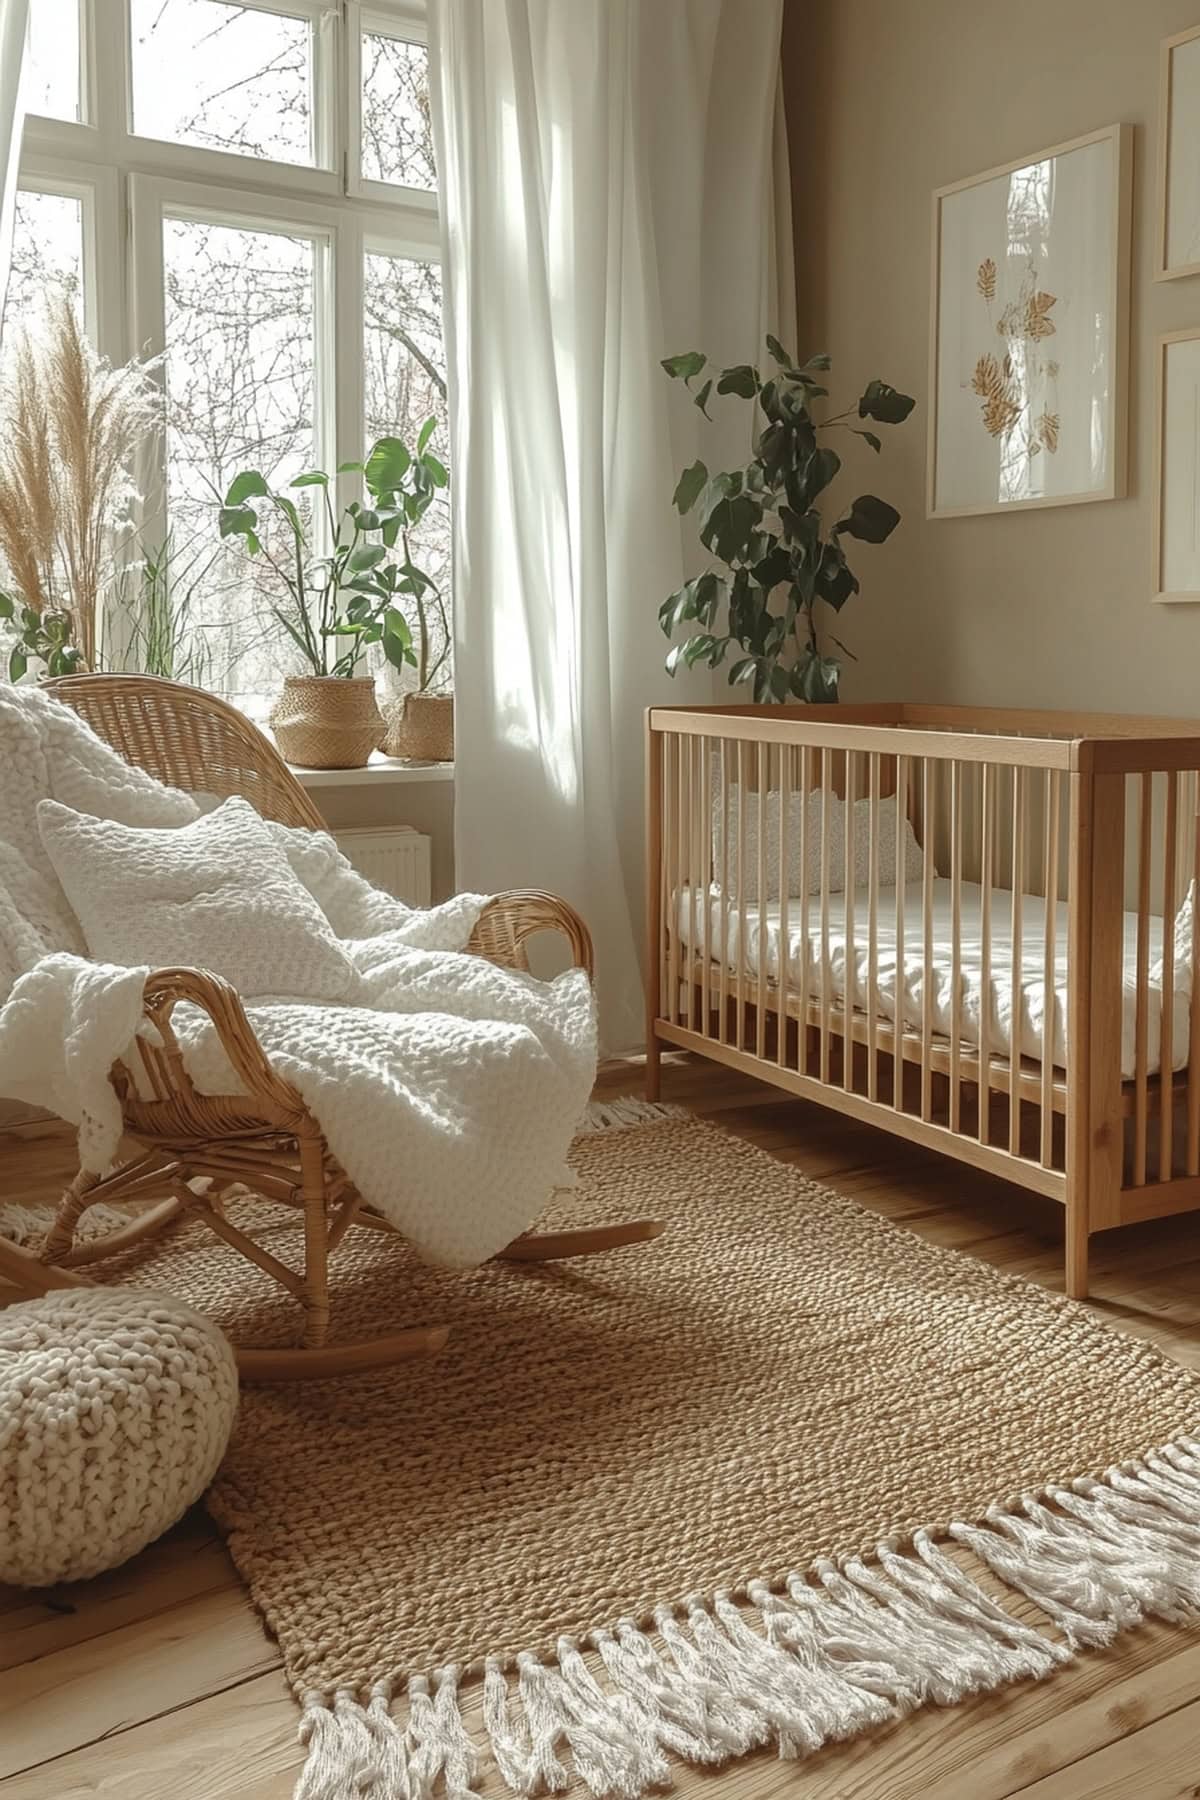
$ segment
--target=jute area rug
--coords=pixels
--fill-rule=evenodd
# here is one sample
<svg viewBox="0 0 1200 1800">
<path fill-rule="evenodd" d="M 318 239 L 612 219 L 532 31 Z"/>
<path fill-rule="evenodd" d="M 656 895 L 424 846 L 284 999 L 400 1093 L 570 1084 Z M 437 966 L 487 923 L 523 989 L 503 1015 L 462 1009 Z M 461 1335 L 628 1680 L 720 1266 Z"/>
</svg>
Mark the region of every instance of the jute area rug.
<svg viewBox="0 0 1200 1800">
<path fill-rule="evenodd" d="M 440 1358 L 337 1383 L 244 1389 L 236 1438 L 210 1499 L 235 1561 L 282 1650 L 309 1748 L 303 1800 L 459 1800 L 491 1758 L 515 1793 L 562 1789 L 577 1775 L 597 1794 L 632 1798 L 667 1781 L 672 1758 L 715 1764 L 765 1743 L 799 1756 L 910 1708 L 1038 1676 L 1150 1614 L 1185 1620 L 1200 1603 L 1200 1458 L 1197 1379 L 1147 1346 L 1109 1332 L 1081 1307 L 901 1231 L 707 1123 L 673 1115 L 580 1137 L 574 1155 L 582 1186 L 561 1211 L 574 1218 L 657 1213 L 669 1226 L 658 1242 L 575 1263 L 439 1275 L 372 1233 L 351 1233 L 338 1264 L 334 1314 L 359 1331 L 445 1320 L 454 1333 Z M 164 1280 L 243 1338 L 278 1334 L 283 1315 L 253 1269 L 191 1229 L 124 1277 Z M 947 1554 L 956 1539 L 1043 1612 L 1045 1632 L 1013 1618 Z M 482 1673 L 486 1741 L 471 1741 L 459 1705 L 460 1682 Z M 294 1226 L 276 1223 L 271 1247 L 284 1254 Z"/>
</svg>

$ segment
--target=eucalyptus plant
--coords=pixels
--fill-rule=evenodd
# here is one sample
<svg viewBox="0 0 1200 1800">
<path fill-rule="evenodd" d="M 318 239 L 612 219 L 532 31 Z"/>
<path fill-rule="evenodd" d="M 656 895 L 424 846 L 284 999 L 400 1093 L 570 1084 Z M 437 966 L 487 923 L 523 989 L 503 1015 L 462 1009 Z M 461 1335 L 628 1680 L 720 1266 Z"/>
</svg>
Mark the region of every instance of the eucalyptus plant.
<svg viewBox="0 0 1200 1800">
<path fill-rule="evenodd" d="M 730 685 L 750 684 L 755 701 L 837 701 L 842 659 L 823 641 L 823 606 L 836 616 L 860 586 L 846 559 L 844 539 L 882 544 L 900 521 L 899 511 L 875 495 L 859 495 L 826 531 L 818 503 L 842 467 L 840 456 L 819 434 L 841 429 L 853 432 L 878 453 L 883 440 L 860 420 L 890 425 L 905 421 L 915 401 L 880 379 L 870 381 L 855 405 L 825 418 L 814 417 L 813 405 L 829 396 L 818 377 L 832 365 L 824 352 L 799 365 L 773 336 L 765 344 L 776 368 L 764 378 L 757 367 L 743 363 L 706 375 L 700 387 L 692 388 L 709 366 L 705 354 L 690 351 L 662 360 L 667 376 L 683 381 L 707 419 L 711 391 L 751 401 L 762 416 L 750 459 L 743 468 L 711 474 L 702 460 L 682 471 L 673 499 L 681 515 L 697 512 L 702 546 L 725 568 L 710 568 L 687 582 L 660 605 L 659 618 L 666 637 L 687 626 L 689 634 L 669 651 L 665 666 L 673 676 L 681 666 L 721 666 L 733 646 L 744 653 L 729 668 Z M 845 655 L 853 654 L 830 632 L 829 642 Z"/>
<path fill-rule="evenodd" d="M 441 667 L 431 656 L 430 609 L 438 607 L 445 621 L 445 601 L 436 583 L 413 559 L 411 536 L 439 488 L 447 486 L 448 472 L 428 448 L 437 420 L 428 419 L 412 451 L 398 438 L 381 438 L 364 462 L 342 462 L 336 473 L 361 473 L 370 503 L 351 502 L 338 513 L 332 499 L 333 477 L 321 469 L 304 472 L 289 483 L 290 490 L 316 489 L 323 512 L 326 554 L 314 555 L 314 524 L 291 495 L 274 490 L 259 470 L 244 470 L 231 481 L 218 513 L 221 538 L 240 537 L 251 556 L 264 556 L 281 580 L 287 600 L 270 608 L 315 675 L 348 678 L 359 671 L 364 650 L 375 643 L 393 668 L 416 667 L 419 691 L 424 691 Z M 281 556 L 271 547 L 266 522 L 273 517 L 282 523 L 286 552 Z"/>
</svg>

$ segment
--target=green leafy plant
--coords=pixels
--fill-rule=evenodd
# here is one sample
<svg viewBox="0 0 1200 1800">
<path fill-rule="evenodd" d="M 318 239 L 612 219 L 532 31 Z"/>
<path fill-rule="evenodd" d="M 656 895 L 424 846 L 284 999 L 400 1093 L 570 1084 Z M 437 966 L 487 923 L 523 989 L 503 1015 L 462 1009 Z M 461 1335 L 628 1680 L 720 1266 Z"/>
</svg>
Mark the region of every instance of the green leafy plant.
<svg viewBox="0 0 1200 1800">
<path fill-rule="evenodd" d="M 327 553 L 314 556 L 314 525 L 289 493 L 276 492 L 258 470 L 242 470 L 230 484 L 218 513 L 221 538 L 240 537 L 251 556 L 264 556 L 280 577 L 288 600 L 270 609 L 317 676 L 348 677 L 359 672 L 366 647 L 377 644 L 392 667 L 416 667 L 421 690 L 432 680 L 443 658 L 431 658 L 428 622 L 432 605 L 445 612 L 444 599 L 432 578 L 413 561 L 410 537 L 438 490 L 448 484 L 447 470 L 427 448 L 437 422 L 430 418 L 422 428 L 412 452 L 399 438 L 380 438 L 365 461 L 339 463 L 337 474 L 361 473 L 371 503 L 352 502 L 337 514 L 331 492 L 333 477 L 318 469 L 292 479 L 290 490 L 314 489 L 319 495 Z M 264 514 L 283 521 L 286 555 L 283 561 L 268 545 Z M 408 618 L 410 611 L 418 622 L 415 635 Z"/>
<path fill-rule="evenodd" d="M 20 596 L 0 591 L 0 622 L 14 626 L 19 636 L 10 646 L 7 665 L 8 679 L 14 683 L 22 679 L 32 662 L 42 664 L 48 676 L 55 677 L 76 673 L 85 666 L 82 650 L 72 642 L 75 620 L 69 612 L 51 609 L 40 611 L 26 604 Z"/>
<path fill-rule="evenodd" d="M 733 646 L 744 652 L 729 669 L 730 685 L 750 684 L 755 701 L 837 701 L 842 659 L 822 641 L 821 605 L 836 615 L 860 586 L 845 555 L 844 539 L 882 544 L 900 521 L 897 509 L 872 494 L 858 496 L 826 532 L 818 503 L 842 467 L 840 456 L 818 434 L 839 429 L 853 432 L 879 453 L 882 439 L 861 421 L 898 425 L 909 416 L 915 401 L 881 380 L 870 381 L 855 406 L 825 418 L 814 417 L 813 405 L 829 395 L 818 376 L 830 367 L 830 357 L 820 353 L 801 365 L 770 335 L 765 344 L 776 369 L 764 379 L 752 364 L 737 365 L 709 375 L 693 390 L 708 366 L 706 355 L 691 351 L 662 360 L 667 376 L 684 382 L 706 418 L 712 390 L 751 401 L 762 415 L 751 458 L 743 468 L 712 474 L 701 460 L 682 471 L 673 497 L 680 514 L 698 513 L 701 544 L 719 564 L 688 581 L 661 605 L 658 616 L 666 637 L 687 626 L 690 634 L 672 647 L 665 662 L 669 673 L 701 663 L 716 669 Z M 847 656 L 852 653 L 830 632 L 830 644 Z"/>
<path fill-rule="evenodd" d="M 213 659 L 204 638 L 203 628 L 192 620 L 197 594 L 221 552 L 210 540 L 188 542 L 181 548 L 170 533 L 161 543 L 143 547 L 139 560 L 128 562 L 115 580 L 110 608 L 111 637 L 118 646 L 121 668 L 199 686 L 209 685 L 213 675 Z"/>
</svg>

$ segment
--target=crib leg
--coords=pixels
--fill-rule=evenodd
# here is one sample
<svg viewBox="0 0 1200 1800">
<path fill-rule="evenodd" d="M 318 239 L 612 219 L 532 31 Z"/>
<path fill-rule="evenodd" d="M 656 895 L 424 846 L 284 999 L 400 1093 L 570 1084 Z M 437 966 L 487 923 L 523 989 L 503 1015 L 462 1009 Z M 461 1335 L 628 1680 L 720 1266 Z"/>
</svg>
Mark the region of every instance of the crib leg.
<svg viewBox="0 0 1200 1800">
<path fill-rule="evenodd" d="M 661 1089 L 661 1045 L 651 1025 L 646 1046 L 645 1079 L 645 1097 L 648 1101 L 655 1102 L 659 1100 Z"/>
<path fill-rule="evenodd" d="M 1066 1211 L 1065 1254 L 1066 1259 L 1065 1278 L 1066 1294 L 1073 1299 L 1087 1299 L 1089 1291 L 1089 1236 L 1086 1203 L 1073 1202 L 1069 1197 Z"/>
</svg>

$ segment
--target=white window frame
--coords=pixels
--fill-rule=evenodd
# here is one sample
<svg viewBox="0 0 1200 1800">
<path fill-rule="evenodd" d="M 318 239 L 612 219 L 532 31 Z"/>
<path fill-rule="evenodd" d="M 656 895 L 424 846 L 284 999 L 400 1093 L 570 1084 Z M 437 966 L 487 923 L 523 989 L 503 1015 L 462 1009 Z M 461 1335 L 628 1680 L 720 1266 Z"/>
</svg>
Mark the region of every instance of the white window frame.
<svg viewBox="0 0 1200 1800">
<path fill-rule="evenodd" d="M 160 355 L 165 348 L 162 220 L 171 214 L 313 237 L 326 248 L 315 287 L 316 445 L 319 465 L 360 456 L 364 432 L 364 255 L 369 252 L 441 262 L 437 194 L 361 178 L 361 30 L 379 27 L 415 43 L 427 41 L 421 0 L 237 0 L 256 10 L 309 20 L 313 28 L 314 167 L 139 136 L 133 129 L 131 0 L 80 0 L 80 121 L 33 115 L 26 118 L 17 187 L 78 198 L 82 201 L 85 324 L 95 343 L 116 364 L 135 354 Z M 165 445 L 152 446 L 137 473 L 145 521 L 165 520 Z M 359 495 L 358 479 L 352 474 L 336 478 L 342 505 Z"/>
</svg>

